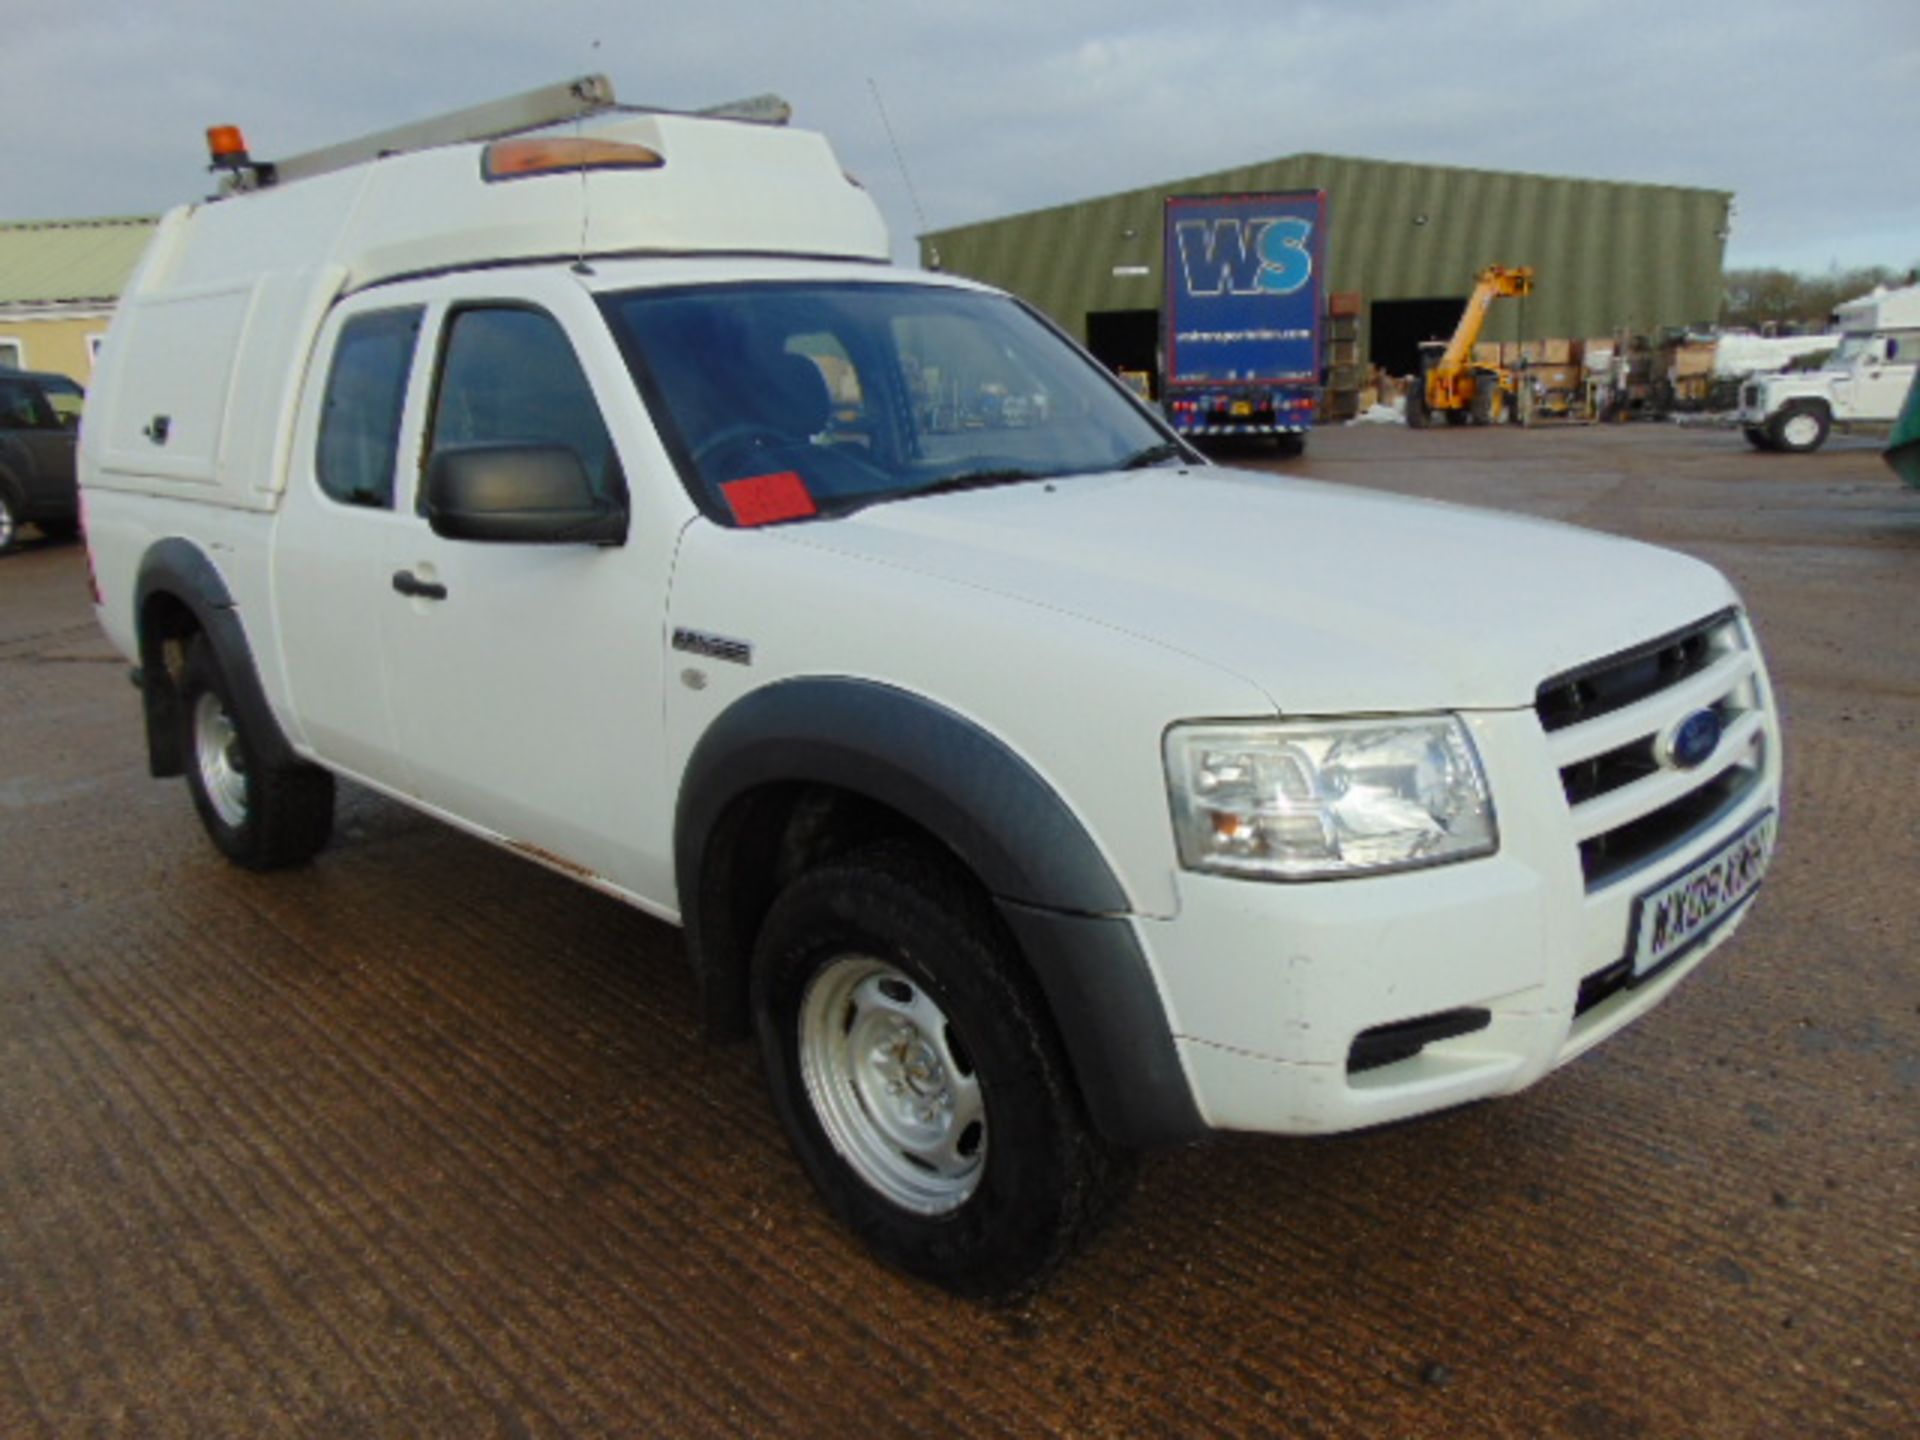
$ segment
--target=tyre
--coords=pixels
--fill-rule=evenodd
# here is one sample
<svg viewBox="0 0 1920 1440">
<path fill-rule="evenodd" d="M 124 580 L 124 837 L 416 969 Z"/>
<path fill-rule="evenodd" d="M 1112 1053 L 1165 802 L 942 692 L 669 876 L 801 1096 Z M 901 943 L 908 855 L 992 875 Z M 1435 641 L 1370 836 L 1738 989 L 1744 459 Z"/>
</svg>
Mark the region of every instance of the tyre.
<svg viewBox="0 0 1920 1440">
<path fill-rule="evenodd" d="M 988 900 L 968 878 L 928 851 L 891 843 L 819 866 L 796 879 L 775 901 L 756 943 L 750 987 L 754 1021 L 777 1115 L 796 1153 L 831 1211 L 887 1263 L 963 1296 L 1004 1299 L 1037 1286 L 1110 1213 L 1132 1173 L 1131 1157 L 1106 1145 L 1091 1129 L 1037 988 L 1019 964 Z"/>
<path fill-rule="evenodd" d="M 1406 392 L 1404 412 L 1406 424 L 1411 428 L 1426 428 L 1430 422 L 1430 413 L 1427 403 L 1424 375 L 1417 375 L 1409 379 Z"/>
<path fill-rule="evenodd" d="M 37 522 L 39 530 L 47 540 L 59 542 L 68 542 L 76 538 L 80 532 L 80 525 L 77 518 L 57 520 L 41 520 Z"/>
<path fill-rule="evenodd" d="M 1830 431 L 1830 417 L 1824 405 L 1806 402 L 1796 402 L 1786 406 L 1768 422 L 1767 433 L 1773 448 L 1789 453 L 1807 453 L 1818 449 L 1825 441 Z"/>
<path fill-rule="evenodd" d="M 17 511 L 4 485 L 0 485 L 0 555 L 14 548 L 18 540 L 19 523 Z"/>
<path fill-rule="evenodd" d="M 261 872 L 306 862 L 324 846 L 331 830 L 335 785 L 330 772 L 301 762 L 269 764 L 262 757 L 260 739 L 243 720 L 206 637 L 197 635 L 190 644 L 180 690 L 188 786 L 203 825 L 216 847 L 234 863 Z"/>
<path fill-rule="evenodd" d="M 1765 428 L 1752 425 L 1743 425 L 1742 430 L 1745 439 L 1755 450 L 1768 451 L 1774 450 L 1774 445 Z"/>
<path fill-rule="evenodd" d="M 1471 406 L 1471 420 L 1475 426 L 1485 426 L 1490 424 L 1504 412 L 1500 402 L 1499 383 L 1497 377 L 1485 374 L 1477 375 Z"/>
</svg>

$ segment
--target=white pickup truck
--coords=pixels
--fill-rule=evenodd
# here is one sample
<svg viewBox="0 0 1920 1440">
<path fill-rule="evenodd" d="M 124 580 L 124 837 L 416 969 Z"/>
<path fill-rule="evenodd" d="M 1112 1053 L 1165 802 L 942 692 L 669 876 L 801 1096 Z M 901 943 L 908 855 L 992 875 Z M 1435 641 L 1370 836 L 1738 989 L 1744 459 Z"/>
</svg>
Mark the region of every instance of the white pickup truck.
<svg viewBox="0 0 1920 1440">
<path fill-rule="evenodd" d="M 1801 453 L 1819 449 L 1835 429 L 1845 431 L 1858 426 L 1879 430 L 1892 425 L 1920 368 L 1920 284 L 1897 289 L 1883 288 L 1839 307 L 1835 314 L 1840 333 L 1838 345 L 1818 370 L 1785 372 L 1752 376 L 1742 384 L 1737 419 L 1748 442 L 1757 449 Z"/>
<path fill-rule="evenodd" d="M 100 622 L 138 669 L 152 773 L 184 776 L 212 842 L 254 869 L 308 862 L 327 841 L 336 776 L 346 776 L 680 925 L 712 1030 L 758 1036 L 778 1117 L 828 1205 L 888 1261 L 965 1294 L 1031 1287 L 1112 1207 L 1136 1150 L 1232 1130 L 1302 1135 L 1368 1127 L 1523 1089 L 1658 1005 L 1744 918 L 1774 842 L 1781 760 L 1775 701 L 1746 612 L 1721 574 L 1679 554 L 1545 523 L 1212 466 L 1032 309 L 982 285 L 891 266 L 879 214 L 817 135 L 739 119 L 614 111 L 592 96 L 583 119 L 497 138 L 260 166 L 229 150 L 233 194 L 168 215 L 125 295 L 94 388 L 81 468 Z"/>
</svg>

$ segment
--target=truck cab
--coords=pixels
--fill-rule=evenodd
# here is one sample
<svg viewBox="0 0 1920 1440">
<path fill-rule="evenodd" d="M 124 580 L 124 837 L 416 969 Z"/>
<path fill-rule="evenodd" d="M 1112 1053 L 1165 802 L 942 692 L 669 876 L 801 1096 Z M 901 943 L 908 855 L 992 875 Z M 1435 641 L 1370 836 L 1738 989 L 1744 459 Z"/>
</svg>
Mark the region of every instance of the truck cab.
<svg viewBox="0 0 1920 1440">
<path fill-rule="evenodd" d="M 1749 443 L 1758 449 L 1801 454 L 1819 449 L 1833 431 L 1891 426 L 1920 368 L 1920 284 L 1897 290 L 1882 289 L 1840 307 L 1836 314 L 1840 329 L 1840 343 L 1818 370 L 1756 375 L 1743 383 L 1738 420 Z"/>
</svg>

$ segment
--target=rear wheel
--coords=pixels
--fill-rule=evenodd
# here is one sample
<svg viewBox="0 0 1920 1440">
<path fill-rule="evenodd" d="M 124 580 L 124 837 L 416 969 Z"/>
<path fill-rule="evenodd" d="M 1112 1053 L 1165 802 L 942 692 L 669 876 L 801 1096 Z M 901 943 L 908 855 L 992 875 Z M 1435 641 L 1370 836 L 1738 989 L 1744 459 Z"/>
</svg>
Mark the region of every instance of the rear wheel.
<svg viewBox="0 0 1920 1440">
<path fill-rule="evenodd" d="M 1042 1000 L 1013 954 L 990 904 L 968 879 L 932 853 L 891 843 L 822 865 L 796 879 L 775 902 L 756 945 L 752 981 L 754 1019 L 776 1111 L 799 1158 L 832 1212 L 885 1261 L 959 1294 L 1001 1298 L 1031 1289 L 1073 1251 L 1122 1194 L 1132 1166 L 1092 1132 Z"/>
<path fill-rule="evenodd" d="M 205 830 L 225 856 L 247 869 L 268 870 L 303 863 L 324 845 L 331 830 L 335 785 L 331 773 L 303 762 L 270 764 L 263 759 L 259 739 L 243 720 L 206 638 L 198 635 L 190 643 L 180 690 L 189 789 Z"/>
<path fill-rule="evenodd" d="M 1503 413 L 1498 376 L 1483 373 L 1476 376 L 1471 412 L 1472 423 L 1479 426 L 1489 425 Z"/>
</svg>

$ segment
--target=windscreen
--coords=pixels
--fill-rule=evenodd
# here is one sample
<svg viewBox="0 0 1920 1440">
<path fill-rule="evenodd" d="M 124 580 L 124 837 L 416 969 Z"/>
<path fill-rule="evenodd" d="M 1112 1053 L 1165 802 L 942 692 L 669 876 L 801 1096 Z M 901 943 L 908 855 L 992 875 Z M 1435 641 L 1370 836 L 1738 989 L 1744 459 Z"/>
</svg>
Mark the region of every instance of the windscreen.
<svg viewBox="0 0 1920 1440">
<path fill-rule="evenodd" d="M 1014 301 L 989 293 L 900 284 L 781 283 L 624 292 L 601 302 L 701 508 L 726 522 L 751 523 L 829 515 L 932 491 L 1096 472 L 1182 457 L 1186 454 L 1104 371 Z"/>
</svg>

